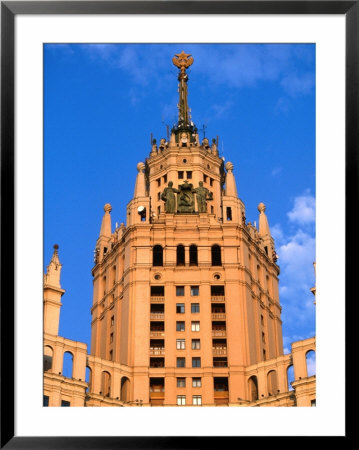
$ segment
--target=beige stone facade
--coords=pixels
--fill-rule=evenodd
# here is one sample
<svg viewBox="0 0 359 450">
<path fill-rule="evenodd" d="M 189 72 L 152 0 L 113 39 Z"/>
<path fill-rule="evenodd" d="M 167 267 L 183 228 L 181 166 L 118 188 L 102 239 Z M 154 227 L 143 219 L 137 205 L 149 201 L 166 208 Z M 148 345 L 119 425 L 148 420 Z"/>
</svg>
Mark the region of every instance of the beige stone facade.
<svg viewBox="0 0 359 450">
<path fill-rule="evenodd" d="M 93 274 L 92 334 L 90 355 L 85 344 L 58 337 L 58 326 L 63 290 L 60 284 L 61 267 L 56 246 L 44 280 L 44 394 L 49 406 L 81 406 L 315 406 L 315 376 L 307 376 L 306 354 L 315 349 L 315 338 L 292 343 L 292 354 L 283 355 L 281 310 L 278 286 L 279 269 L 274 244 L 263 203 L 258 204 L 259 228 L 246 221 L 245 206 L 238 196 L 233 164 L 219 158 L 216 140 L 199 142 L 197 130 L 190 118 L 187 102 L 187 68 L 194 60 L 182 52 L 173 59 L 179 70 L 179 121 L 171 132 L 169 142 L 162 138 L 158 144 L 154 141 L 148 157 L 137 165 L 138 171 L 133 198 L 127 206 L 127 221 L 113 231 L 111 223 L 111 205 L 106 204 L 99 237 L 96 244 Z M 63 354 L 69 352 L 73 359 L 72 379 L 62 376 Z M 288 390 L 288 369 L 294 367 L 295 380 Z M 86 383 L 86 366 L 92 375 Z"/>
</svg>

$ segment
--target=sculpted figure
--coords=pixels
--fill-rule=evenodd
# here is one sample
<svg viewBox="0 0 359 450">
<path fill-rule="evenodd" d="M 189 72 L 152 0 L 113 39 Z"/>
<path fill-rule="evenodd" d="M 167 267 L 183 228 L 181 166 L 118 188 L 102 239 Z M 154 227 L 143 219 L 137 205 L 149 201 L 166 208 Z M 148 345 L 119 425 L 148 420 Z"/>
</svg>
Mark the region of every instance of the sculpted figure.
<svg viewBox="0 0 359 450">
<path fill-rule="evenodd" d="M 212 148 L 212 153 L 215 153 L 213 154 L 218 155 L 218 151 L 216 143 L 216 139 L 213 138 L 212 141 L 212 145 L 211 150 Z"/>
<path fill-rule="evenodd" d="M 179 186 L 178 205 L 178 211 L 181 213 L 190 212 L 188 213 L 194 212 L 194 205 L 193 184 L 189 183 L 186 179 L 183 184 Z"/>
<path fill-rule="evenodd" d="M 151 154 L 153 154 L 153 155 L 157 153 L 157 150 L 156 139 L 153 139 L 152 144 Z"/>
<path fill-rule="evenodd" d="M 167 144 L 166 140 L 165 138 L 161 138 L 159 147 L 162 151 L 163 150 L 166 148 Z"/>
<path fill-rule="evenodd" d="M 187 146 L 188 138 L 187 133 L 183 132 L 182 134 L 181 132 L 181 137 L 180 139 L 182 146 Z"/>
<path fill-rule="evenodd" d="M 201 180 L 199 183 L 199 187 L 195 188 L 194 191 L 196 194 L 197 203 L 198 207 L 198 212 L 207 212 L 207 200 L 213 200 L 212 194 L 207 188 L 203 187 L 203 183 Z"/>
<path fill-rule="evenodd" d="M 168 213 L 175 213 L 176 211 L 176 200 L 175 193 L 179 193 L 179 190 L 173 188 L 173 183 L 171 180 L 168 184 L 168 187 L 165 188 L 161 196 L 161 198 L 165 203 L 165 212 Z"/>
<path fill-rule="evenodd" d="M 202 141 L 202 147 L 207 148 L 209 148 L 209 142 L 207 138 L 204 138 Z"/>
</svg>

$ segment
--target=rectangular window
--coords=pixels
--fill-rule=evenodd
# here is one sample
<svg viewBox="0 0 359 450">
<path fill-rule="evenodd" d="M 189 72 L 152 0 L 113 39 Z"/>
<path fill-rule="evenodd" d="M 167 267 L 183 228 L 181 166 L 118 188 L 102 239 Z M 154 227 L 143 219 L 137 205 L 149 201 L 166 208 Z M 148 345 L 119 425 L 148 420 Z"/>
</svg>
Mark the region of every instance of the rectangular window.
<svg viewBox="0 0 359 450">
<path fill-rule="evenodd" d="M 210 186 L 213 186 L 213 181 L 214 181 L 211 177 L 210 179 Z"/>
<path fill-rule="evenodd" d="M 183 321 L 177 321 L 176 324 L 176 331 L 185 331 L 185 322 Z"/>
<path fill-rule="evenodd" d="M 200 322 L 198 321 L 193 322 L 195 321 L 193 321 L 191 326 L 191 330 L 195 332 L 201 331 L 200 330 Z"/>
<path fill-rule="evenodd" d="M 113 341 L 113 333 L 111 333 L 110 336 L 110 343 L 114 342 Z"/>
<path fill-rule="evenodd" d="M 111 316 L 111 323 L 110 321 L 112 327 L 114 324 L 114 316 Z"/>
<path fill-rule="evenodd" d="M 164 296 L 164 286 L 151 286 L 151 292 L 150 290 L 151 296 Z"/>
<path fill-rule="evenodd" d="M 155 181 L 157 181 L 157 186 L 160 187 L 161 185 L 161 178 L 159 178 Z"/>
<path fill-rule="evenodd" d="M 177 404 L 178 406 L 182 406 L 186 405 L 186 396 L 177 396 Z"/>
<path fill-rule="evenodd" d="M 192 387 L 201 387 L 201 378 L 199 377 L 193 377 L 192 380 Z"/>
<path fill-rule="evenodd" d="M 183 357 L 177 357 L 176 363 L 177 368 L 184 368 L 185 366 L 185 358 Z"/>
<path fill-rule="evenodd" d="M 185 340 L 183 339 L 177 339 L 176 342 L 176 348 L 177 350 L 181 350 L 185 349 Z"/>
<path fill-rule="evenodd" d="M 49 396 L 44 395 L 43 398 L 43 405 L 44 407 L 48 407 L 49 405 Z"/>
<path fill-rule="evenodd" d="M 113 350 L 110 350 L 109 353 L 109 360 L 112 361 L 113 359 Z"/>
<path fill-rule="evenodd" d="M 167 183 L 167 175 L 164 175 L 163 178 L 164 183 Z"/>
<path fill-rule="evenodd" d="M 199 303 L 192 303 L 191 306 L 191 313 L 199 313 L 200 311 L 200 307 Z"/>
<path fill-rule="evenodd" d="M 264 325 L 264 318 L 262 314 L 261 317 L 261 325 Z"/>
<path fill-rule="evenodd" d="M 183 179 L 184 177 L 184 172 L 182 171 L 178 171 L 178 179 Z"/>
<path fill-rule="evenodd" d="M 70 402 L 65 400 L 62 400 L 61 403 L 61 407 L 70 407 Z"/>
<path fill-rule="evenodd" d="M 199 286 L 191 286 L 191 296 L 199 296 Z"/>
<path fill-rule="evenodd" d="M 192 179 L 192 171 L 188 171 L 186 172 L 187 174 L 187 179 Z"/>
<path fill-rule="evenodd" d="M 202 405 L 202 397 L 199 395 L 197 395 L 192 397 L 192 403 L 194 406 L 198 406 Z"/>
<path fill-rule="evenodd" d="M 231 221 L 232 219 L 232 212 L 231 207 L 227 207 L 226 210 L 226 217 L 227 221 Z"/>
<path fill-rule="evenodd" d="M 157 210 L 158 215 L 160 215 L 161 211 L 161 206 L 159 206 L 158 205 Z"/>
<path fill-rule="evenodd" d="M 157 200 L 160 201 L 161 197 L 161 192 L 158 192 L 157 195 Z"/>
<path fill-rule="evenodd" d="M 192 367 L 195 368 L 200 368 L 201 366 L 201 358 L 199 357 L 192 357 Z"/>
<path fill-rule="evenodd" d="M 203 175 L 203 179 L 204 183 L 207 183 L 208 176 L 204 174 Z"/>
<path fill-rule="evenodd" d="M 176 286 L 176 296 L 184 296 L 184 286 Z"/>
<path fill-rule="evenodd" d="M 177 303 L 176 306 L 176 313 L 181 314 L 183 314 L 185 311 L 185 305 L 182 303 Z"/>
<path fill-rule="evenodd" d="M 200 339 L 192 339 L 192 348 L 193 350 L 197 350 L 200 349 Z"/>
<path fill-rule="evenodd" d="M 262 342 L 265 343 L 266 342 L 265 339 L 265 334 L 266 333 L 262 332 Z"/>
<path fill-rule="evenodd" d="M 177 386 L 178 388 L 182 388 L 186 386 L 186 379 L 184 378 L 177 378 Z"/>
</svg>

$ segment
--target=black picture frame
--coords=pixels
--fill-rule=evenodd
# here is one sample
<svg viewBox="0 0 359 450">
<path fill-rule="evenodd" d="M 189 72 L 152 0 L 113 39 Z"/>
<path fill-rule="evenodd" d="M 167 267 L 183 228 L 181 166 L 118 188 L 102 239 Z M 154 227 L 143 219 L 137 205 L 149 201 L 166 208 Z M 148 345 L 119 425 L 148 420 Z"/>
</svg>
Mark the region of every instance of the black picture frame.
<svg viewBox="0 0 359 450">
<path fill-rule="evenodd" d="M 14 59 L 14 22 L 17 14 L 183 14 L 298 14 L 345 15 L 346 25 L 346 173 L 345 177 L 346 203 L 345 231 L 347 236 L 356 236 L 355 221 L 350 219 L 350 213 L 358 203 L 358 194 L 359 104 L 359 1 L 236 1 L 183 1 L 1 1 L 1 8 L 1 245 L 0 275 L 1 287 L 1 435 L 0 447 L 8 449 L 64 449 L 87 448 L 91 449 L 136 448 L 193 448 L 216 445 L 232 445 L 227 440 L 239 438 L 221 437 L 97 437 L 33 437 L 15 436 L 14 373 L 14 241 L 14 158 Z M 346 240 L 346 298 L 353 289 L 354 284 L 350 269 L 350 256 L 358 245 L 352 240 Z M 345 437 L 349 437 L 348 427 Z"/>
</svg>

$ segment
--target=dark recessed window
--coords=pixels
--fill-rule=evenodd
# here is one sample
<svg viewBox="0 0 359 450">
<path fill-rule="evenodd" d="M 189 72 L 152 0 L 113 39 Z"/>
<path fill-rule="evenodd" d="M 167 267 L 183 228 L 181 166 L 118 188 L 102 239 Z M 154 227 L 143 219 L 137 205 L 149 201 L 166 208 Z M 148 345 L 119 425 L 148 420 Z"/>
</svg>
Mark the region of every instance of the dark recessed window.
<svg viewBox="0 0 359 450">
<path fill-rule="evenodd" d="M 227 221 L 232 221 L 232 211 L 231 207 L 227 207 L 226 210 L 226 217 Z"/>
<path fill-rule="evenodd" d="M 198 264 L 198 257 L 197 246 L 195 245 L 191 245 L 189 250 L 190 254 L 190 265 L 193 266 L 197 266 Z"/>
<path fill-rule="evenodd" d="M 177 378 L 177 387 L 182 388 L 180 387 L 185 387 L 186 385 L 186 379 L 184 378 Z"/>
<path fill-rule="evenodd" d="M 224 296 L 225 294 L 224 286 L 222 285 L 214 285 L 216 286 L 211 286 L 211 296 Z"/>
<path fill-rule="evenodd" d="M 211 178 L 210 179 L 210 186 L 214 186 L 213 185 L 214 180 Z"/>
<path fill-rule="evenodd" d="M 187 179 L 192 179 L 192 171 L 188 171 L 186 172 L 187 176 Z"/>
<path fill-rule="evenodd" d="M 221 260 L 221 249 L 219 245 L 213 245 L 211 249 L 211 252 L 212 266 L 220 266 L 222 265 Z"/>
<path fill-rule="evenodd" d="M 182 245 L 178 245 L 177 248 L 177 266 L 184 266 L 185 264 L 185 247 Z"/>
<path fill-rule="evenodd" d="M 151 296 L 164 296 L 164 286 L 151 286 Z"/>
<path fill-rule="evenodd" d="M 70 407 L 70 402 L 65 400 L 62 400 L 61 403 L 61 407 Z"/>
<path fill-rule="evenodd" d="M 184 177 L 184 172 L 182 171 L 178 171 L 178 179 L 183 179 Z"/>
<path fill-rule="evenodd" d="M 192 348 L 193 350 L 197 350 L 200 349 L 200 339 L 192 339 Z"/>
<path fill-rule="evenodd" d="M 44 407 L 48 407 L 49 405 L 49 396 L 44 395 L 43 398 L 43 405 Z"/>
<path fill-rule="evenodd" d="M 155 245 L 153 248 L 153 266 L 163 266 L 163 250 L 162 246 L 158 245 Z"/>
</svg>

